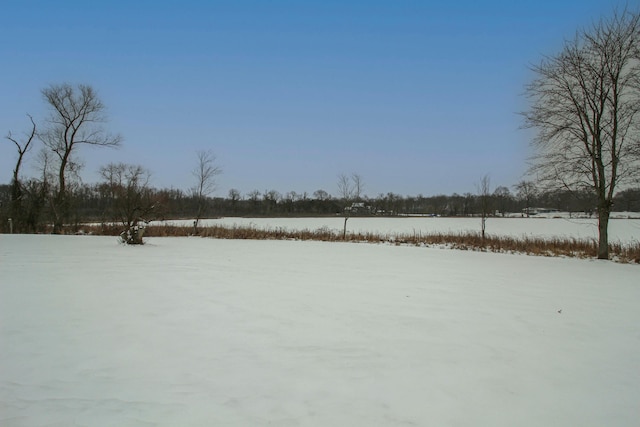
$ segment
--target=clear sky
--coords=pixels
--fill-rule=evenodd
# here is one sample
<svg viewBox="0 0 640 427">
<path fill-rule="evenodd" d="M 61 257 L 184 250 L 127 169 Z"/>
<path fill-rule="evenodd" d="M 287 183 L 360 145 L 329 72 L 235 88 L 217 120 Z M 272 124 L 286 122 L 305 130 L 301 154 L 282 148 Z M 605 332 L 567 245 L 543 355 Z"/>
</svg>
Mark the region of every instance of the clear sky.
<svg viewBox="0 0 640 427">
<path fill-rule="evenodd" d="M 118 1 L 55 1 L 3 0 L 0 33 L 0 135 L 18 134 L 30 127 L 26 112 L 40 122 L 47 114 L 40 90 L 52 83 L 92 84 L 109 110 L 109 130 L 125 137 L 121 149 L 82 147 L 77 154 L 84 162 L 83 181 L 98 182 L 97 169 L 110 162 L 138 163 L 152 171 L 152 186 L 187 189 L 195 184 L 191 171 L 196 166 L 196 150 L 213 150 L 222 169 L 215 195 L 225 196 L 232 187 L 243 192 L 272 190 L 314 193 L 319 188 L 336 195 L 338 174 L 358 173 L 364 178 L 366 195 L 392 192 L 405 195 L 475 192 L 482 175 L 490 174 L 492 186 L 513 186 L 526 171 L 531 132 L 522 130 L 520 112 L 527 108 L 524 86 L 533 78 L 528 66 L 561 49 L 563 41 L 625 2 L 610 0 L 498 0 L 484 1 L 338 0 Z M 0 143 L 0 182 L 9 183 L 18 150 L 4 139 Z M 35 158 L 39 147 L 29 154 L 25 175 L 37 175 Z"/>
</svg>

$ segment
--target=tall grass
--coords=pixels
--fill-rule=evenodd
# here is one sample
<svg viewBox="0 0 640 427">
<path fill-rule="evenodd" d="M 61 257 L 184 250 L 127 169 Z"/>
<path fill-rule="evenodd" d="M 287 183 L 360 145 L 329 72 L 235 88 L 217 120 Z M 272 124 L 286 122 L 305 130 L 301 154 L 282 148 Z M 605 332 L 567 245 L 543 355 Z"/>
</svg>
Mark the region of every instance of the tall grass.
<svg viewBox="0 0 640 427">
<path fill-rule="evenodd" d="M 340 232 L 326 227 L 315 229 L 290 230 L 285 228 L 260 228 L 249 226 L 228 226 L 214 225 L 198 229 L 200 237 L 223 239 L 278 240 L 306 240 L 336 242 L 341 241 L 439 247 L 463 250 L 503 253 L 514 253 L 541 256 L 554 256 L 584 258 L 596 258 L 598 245 L 594 239 L 561 238 L 543 238 L 527 236 L 517 237 L 486 235 L 483 239 L 480 233 L 469 232 L 461 233 L 420 233 L 422 232 L 389 234 L 369 232 L 363 233 L 348 233 L 345 240 Z M 625 244 L 615 242 L 610 244 L 610 258 L 618 262 L 627 263 L 640 263 L 640 242 Z M 145 237 L 177 237 L 193 235 L 193 227 L 166 225 L 154 225 L 146 227 Z M 92 225 L 82 228 L 85 233 L 118 236 L 122 230 L 119 225 Z"/>
</svg>

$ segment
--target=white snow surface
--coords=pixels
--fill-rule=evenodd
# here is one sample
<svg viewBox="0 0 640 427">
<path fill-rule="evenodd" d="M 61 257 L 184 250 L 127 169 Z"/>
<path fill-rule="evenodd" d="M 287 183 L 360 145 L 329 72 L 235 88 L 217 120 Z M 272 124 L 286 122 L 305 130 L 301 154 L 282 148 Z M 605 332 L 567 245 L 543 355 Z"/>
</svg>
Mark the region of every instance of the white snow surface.
<svg viewBox="0 0 640 427">
<path fill-rule="evenodd" d="M 519 237 L 597 239 L 598 235 L 597 219 L 571 218 L 567 214 L 555 214 L 559 218 L 552 218 L 541 216 L 526 218 L 488 218 L 486 231 L 489 235 Z M 351 233 L 375 233 L 391 236 L 402 234 L 452 233 L 481 232 L 481 218 L 439 217 L 351 217 L 347 223 L 347 231 Z M 314 230 L 324 228 L 341 234 L 344 226 L 344 217 L 331 217 L 289 218 L 249 218 L 229 217 L 200 220 L 201 226 L 220 225 L 230 227 L 252 227 L 261 229 Z M 614 213 L 609 223 L 609 242 L 619 242 L 625 244 L 638 243 L 640 239 L 640 219 L 632 213 Z M 175 220 L 153 223 L 192 226 L 193 220 Z"/>
<path fill-rule="evenodd" d="M 637 426 L 640 418 L 640 267 L 604 261 L 549 258 L 386 245 L 285 241 L 242 241 L 193 238 L 149 238 L 145 246 L 122 246 L 112 237 L 28 235 L 0 235 L 0 426 L 7 426 L 606 426 Z"/>
</svg>

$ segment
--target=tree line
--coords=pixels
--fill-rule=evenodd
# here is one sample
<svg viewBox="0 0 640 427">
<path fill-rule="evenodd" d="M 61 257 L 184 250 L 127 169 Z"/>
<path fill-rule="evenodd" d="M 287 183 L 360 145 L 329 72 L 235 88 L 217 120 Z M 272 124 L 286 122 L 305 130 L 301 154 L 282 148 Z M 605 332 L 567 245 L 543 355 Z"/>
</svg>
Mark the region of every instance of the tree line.
<svg viewBox="0 0 640 427">
<path fill-rule="evenodd" d="M 352 199 L 332 195 L 321 189 L 311 194 L 291 192 L 281 193 L 275 190 L 253 191 L 243 194 L 232 188 L 226 197 L 203 196 L 197 192 L 177 189 L 158 189 L 149 185 L 149 173 L 142 167 L 115 163 L 102 168 L 104 181 L 96 184 L 75 183 L 68 192 L 66 201 L 69 215 L 66 224 L 71 232 L 81 229 L 84 222 L 120 223 L 125 228 L 135 224 L 136 220 L 195 219 L 231 216 L 343 216 L 347 207 L 350 216 L 393 216 L 412 215 L 455 216 L 480 216 L 488 202 L 489 216 L 528 216 L 528 208 L 549 208 L 589 216 L 597 214 L 597 200 L 590 192 L 549 191 L 527 188 L 527 192 L 522 190 L 522 182 L 512 190 L 500 185 L 484 200 L 482 195 L 473 193 L 425 196 L 406 196 L 394 193 L 380 194 L 374 197 L 364 196 Z M 0 232 L 9 233 L 11 225 L 16 233 L 52 232 L 54 215 L 51 199 L 57 194 L 47 189 L 46 181 L 33 178 L 22 183 L 21 193 L 20 215 L 16 216 L 11 204 L 13 187 L 9 185 L 0 185 Z M 640 212 L 640 188 L 620 191 L 614 199 L 614 205 L 619 211 Z"/>
</svg>

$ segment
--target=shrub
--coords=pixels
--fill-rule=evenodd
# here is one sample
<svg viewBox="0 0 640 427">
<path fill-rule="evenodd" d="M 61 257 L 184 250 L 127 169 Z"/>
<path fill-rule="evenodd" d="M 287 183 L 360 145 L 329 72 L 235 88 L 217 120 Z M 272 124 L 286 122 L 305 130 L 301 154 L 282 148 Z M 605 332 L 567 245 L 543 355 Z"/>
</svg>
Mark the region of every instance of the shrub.
<svg viewBox="0 0 640 427">
<path fill-rule="evenodd" d="M 120 238 L 122 243 L 132 245 L 140 245 L 144 244 L 143 238 L 145 231 L 145 225 L 133 225 L 128 228 L 120 233 Z"/>
</svg>

